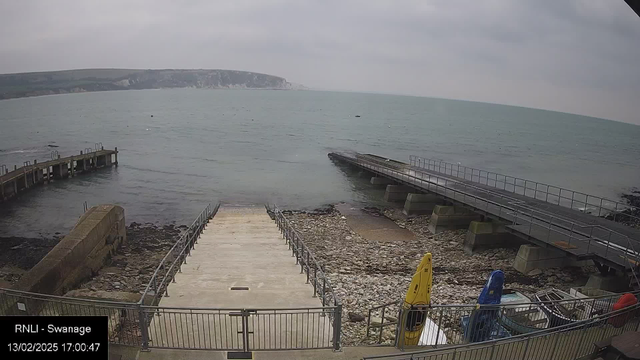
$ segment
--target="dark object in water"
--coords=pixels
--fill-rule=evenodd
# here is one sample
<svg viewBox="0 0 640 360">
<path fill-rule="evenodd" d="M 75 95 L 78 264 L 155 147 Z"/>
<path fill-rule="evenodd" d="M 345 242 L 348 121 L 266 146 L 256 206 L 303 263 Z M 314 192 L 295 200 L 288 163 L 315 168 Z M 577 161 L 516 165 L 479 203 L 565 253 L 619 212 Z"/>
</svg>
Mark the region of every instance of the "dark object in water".
<svg viewBox="0 0 640 360">
<path fill-rule="evenodd" d="M 359 117 L 358 118 L 362 116 L 358 115 L 355 115 L 355 117 Z"/>
<path fill-rule="evenodd" d="M 150 117 L 154 117 L 153 113 L 151 116 L 150 114 Z"/>
<path fill-rule="evenodd" d="M 53 148 L 57 148 L 60 146 L 54 145 L 48 144 L 50 145 L 46 145 L 49 147 Z"/>
<path fill-rule="evenodd" d="M 463 318 L 463 327 L 464 339 L 469 342 L 477 342 L 486 341 L 492 338 L 510 336 L 507 330 L 502 327 L 497 321 L 498 316 L 500 311 L 499 307 L 484 306 L 472 312 L 466 324 Z M 504 273 L 500 270 L 495 270 L 490 275 L 478 299 L 478 305 L 499 305 L 501 300 L 504 281 Z"/>
</svg>

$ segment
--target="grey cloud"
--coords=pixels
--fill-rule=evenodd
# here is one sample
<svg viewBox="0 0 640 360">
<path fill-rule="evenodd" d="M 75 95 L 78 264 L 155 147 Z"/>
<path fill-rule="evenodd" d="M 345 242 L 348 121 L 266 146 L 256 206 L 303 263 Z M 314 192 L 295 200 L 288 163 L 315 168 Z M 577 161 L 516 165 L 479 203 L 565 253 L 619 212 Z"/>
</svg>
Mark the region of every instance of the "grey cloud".
<svg viewBox="0 0 640 360">
<path fill-rule="evenodd" d="M 12 72 L 95 67 L 162 68 L 226 68 L 266 72 L 316 88 L 397 93 L 474 100 L 544 108 L 640 123 L 640 103 L 635 99 L 640 90 L 640 72 L 636 66 L 640 57 L 640 20 L 622 0 L 530 0 L 438 1 L 410 0 L 397 1 L 363 0 L 346 1 L 250 0 L 219 1 L 197 0 L 179 2 L 170 0 L 117 1 L 23 0 L 18 2 L 5 1 L 0 4 L 0 31 L 7 36 L 0 37 L 0 72 Z"/>
</svg>

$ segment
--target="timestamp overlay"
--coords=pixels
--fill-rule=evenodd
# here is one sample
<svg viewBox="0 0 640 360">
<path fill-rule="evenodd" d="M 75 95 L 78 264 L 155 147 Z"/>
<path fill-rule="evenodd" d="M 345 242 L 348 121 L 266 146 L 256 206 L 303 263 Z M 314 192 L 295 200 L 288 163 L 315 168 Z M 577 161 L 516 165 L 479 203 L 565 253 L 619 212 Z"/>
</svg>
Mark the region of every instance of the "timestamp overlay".
<svg viewBox="0 0 640 360">
<path fill-rule="evenodd" d="M 57 354 L 62 355 L 64 359 L 87 359 L 90 355 L 91 360 L 108 360 L 108 318 L 104 316 L 0 316 L 0 359 L 50 359 Z"/>
</svg>

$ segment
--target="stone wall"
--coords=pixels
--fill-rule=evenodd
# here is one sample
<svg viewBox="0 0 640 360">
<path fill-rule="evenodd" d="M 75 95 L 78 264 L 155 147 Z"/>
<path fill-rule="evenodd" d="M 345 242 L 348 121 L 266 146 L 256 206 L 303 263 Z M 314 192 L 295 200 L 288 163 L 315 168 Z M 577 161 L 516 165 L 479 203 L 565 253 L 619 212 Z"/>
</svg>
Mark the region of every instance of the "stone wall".
<svg viewBox="0 0 640 360">
<path fill-rule="evenodd" d="M 70 289 L 74 288 L 97 272 L 108 258 L 115 253 L 116 249 L 126 238 L 126 232 L 124 211 L 122 207 L 114 205 L 99 205 L 91 208 L 82 216 L 72 231 L 59 242 L 41 261 L 22 277 L 13 288 L 17 290 L 49 294 L 62 295 Z"/>
</svg>

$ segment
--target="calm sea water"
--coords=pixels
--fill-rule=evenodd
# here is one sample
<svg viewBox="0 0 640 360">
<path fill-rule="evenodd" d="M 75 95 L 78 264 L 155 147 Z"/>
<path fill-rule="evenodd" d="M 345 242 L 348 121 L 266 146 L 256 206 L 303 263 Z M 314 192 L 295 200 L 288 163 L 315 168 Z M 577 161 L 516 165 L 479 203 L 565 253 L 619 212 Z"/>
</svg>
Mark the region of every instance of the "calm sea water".
<svg viewBox="0 0 640 360">
<path fill-rule="evenodd" d="M 28 160 L 46 160 L 55 149 L 64 157 L 100 142 L 107 148 L 118 147 L 120 166 L 40 187 L 0 206 L 0 236 L 45 236 L 69 231 L 83 211 L 83 204 L 115 203 L 125 207 L 127 222 L 189 223 L 208 202 L 254 203 L 273 202 L 289 207 L 308 208 L 340 201 L 362 202 L 379 198 L 380 193 L 369 189 L 365 181 L 334 165 L 327 157 L 328 152 L 341 149 L 372 153 L 407 161 L 410 154 L 440 159 L 550 183 L 593 194 L 617 199 L 620 193 L 640 184 L 640 126 L 554 112 L 489 104 L 425 98 L 369 94 L 305 91 L 262 91 L 178 89 L 88 93 L 0 101 L 0 163 L 12 168 Z"/>
</svg>

